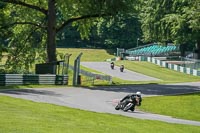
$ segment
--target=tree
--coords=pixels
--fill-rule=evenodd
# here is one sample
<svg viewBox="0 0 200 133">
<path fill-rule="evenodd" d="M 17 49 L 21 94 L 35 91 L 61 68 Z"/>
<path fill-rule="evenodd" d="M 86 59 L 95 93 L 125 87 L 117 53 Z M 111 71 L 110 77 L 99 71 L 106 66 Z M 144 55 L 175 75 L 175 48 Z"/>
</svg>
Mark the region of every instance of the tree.
<svg viewBox="0 0 200 133">
<path fill-rule="evenodd" d="M 103 46 L 107 48 L 117 48 L 115 47 L 122 48 L 131 48 L 136 47 L 137 43 L 137 38 L 140 38 L 141 34 L 140 24 L 136 15 L 131 14 L 126 16 L 122 15 L 119 19 L 116 20 L 114 19 L 108 23 L 107 22 L 107 21 L 102 22 L 101 26 L 97 25 L 97 30 L 98 32 L 96 33 L 98 36 L 102 41 Z"/>
<path fill-rule="evenodd" d="M 77 26 L 77 29 L 80 33 L 82 38 L 87 38 L 90 32 L 91 27 L 100 20 L 106 17 L 106 18 L 114 16 L 118 14 L 127 13 L 134 10 L 133 5 L 134 4 L 132 0 L 25 0 L 0 0 L 0 3 L 7 3 L 6 8 L 0 10 L 7 16 L 10 16 L 9 20 L 7 25 L 2 25 L 1 28 L 12 27 L 14 35 L 11 40 L 9 46 L 15 47 L 15 53 L 18 54 L 23 51 L 23 53 L 27 51 L 33 46 L 34 39 L 38 39 L 38 45 L 43 47 L 38 49 L 40 50 L 45 47 L 46 43 L 47 55 L 47 62 L 56 61 L 56 34 L 64 28 L 69 25 Z M 37 55 L 35 54 L 31 56 L 34 57 Z M 37 38 L 38 34 L 41 37 Z"/>
<path fill-rule="evenodd" d="M 154 41 L 167 42 L 169 41 L 175 43 L 175 44 L 188 45 L 189 42 L 197 43 L 198 55 L 200 60 L 200 30 L 199 26 L 200 20 L 200 1 L 198 0 L 192 0 L 194 1 L 188 0 L 150 0 L 148 1 L 142 1 L 141 18 L 142 27 L 144 35 L 144 39 L 147 41 Z"/>
<path fill-rule="evenodd" d="M 80 46 L 85 47 L 87 46 L 95 48 L 115 49 L 116 47 L 119 48 L 124 48 L 126 49 L 136 47 L 137 43 L 137 38 L 141 38 L 141 33 L 140 24 L 138 20 L 139 19 L 132 15 L 128 15 L 130 16 L 123 16 L 116 18 L 108 19 L 104 19 L 104 20 L 100 22 L 91 29 L 91 33 L 88 40 L 85 39 L 83 40 L 78 39 L 80 38 L 76 31 L 73 30 L 75 29 L 71 27 L 71 30 L 66 31 L 60 35 L 59 33 L 59 38 L 64 38 L 60 41 L 59 42 L 60 46 L 64 46 L 64 45 L 69 47 L 71 45 L 68 45 L 64 42 L 72 42 L 70 43 L 75 45 L 73 46 L 82 47 Z M 73 42 L 71 41 L 74 40 Z M 140 44 L 141 46 L 141 41 Z"/>
<path fill-rule="evenodd" d="M 0 29 L 0 55 L 4 50 L 4 46 L 6 46 L 9 38 L 12 34 L 10 29 Z M 7 18 L 6 17 L 1 11 L 0 13 L 0 17 L 1 15 L 0 20 L 0 25 L 5 25 L 6 23 Z M 5 8 L 5 4 L 0 4 L 0 9 L 1 9 Z"/>
<path fill-rule="evenodd" d="M 69 26 L 65 28 L 63 32 L 58 34 L 58 46 L 65 47 L 85 47 L 100 48 L 109 49 L 124 48 L 126 49 L 136 47 L 137 43 L 137 38 L 140 38 L 142 33 L 141 34 L 140 23 L 136 15 L 130 14 L 128 15 L 121 15 L 116 17 L 105 19 L 100 21 L 92 28 L 90 33 L 89 40 L 87 39 L 82 40 L 81 41 L 80 36 L 76 30 L 76 27 Z M 142 45 L 142 42 L 139 42 L 140 45 Z"/>
</svg>

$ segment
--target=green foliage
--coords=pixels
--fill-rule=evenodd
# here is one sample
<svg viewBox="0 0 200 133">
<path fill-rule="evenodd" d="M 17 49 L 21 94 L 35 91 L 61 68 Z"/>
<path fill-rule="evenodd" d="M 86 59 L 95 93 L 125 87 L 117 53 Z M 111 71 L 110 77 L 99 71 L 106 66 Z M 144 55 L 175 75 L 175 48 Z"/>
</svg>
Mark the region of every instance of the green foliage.
<svg viewBox="0 0 200 133">
<path fill-rule="evenodd" d="M 31 72 L 32 64 L 36 62 L 37 60 L 37 62 L 43 61 L 45 58 L 44 59 L 45 45 L 45 32 L 39 28 L 40 27 L 29 24 L 28 23 L 30 22 L 34 24 L 40 23 L 41 18 L 42 14 L 31 9 L 26 7 L 17 5 L 13 6 L 12 4 L 6 4 L 5 8 L 1 9 L 1 11 L 6 17 L 6 23 L 5 23 L 1 25 L 2 29 L 9 29 L 13 35 L 9 38 L 8 45 L 8 57 L 7 59 L 5 68 L 7 73 L 29 73 Z M 41 60 L 39 61 L 38 56 Z"/>
<path fill-rule="evenodd" d="M 40 62 L 44 62 L 45 56 L 46 58 L 45 49 L 45 45 L 44 45 L 42 36 L 43 34 L 39 29 L 31 27 L 23 26 L 23 30 L 17 33 L 15 33 L 16 36 L 12 38 L 9 44 L 8 58 L 6 62 L 6 66 L 5 67 L 9 73 L 29 73 L 31 72 L 32 64 L 38 63 Z"/>
<path fill-rule="evenodd" d="M 96 25 L 98 21 L 104 18 L 110 18 L 119 14 L 129 13 L 134 10 L 133 4 L 137 1 L 127 0 L 112 0 L 114 1 L 106 0 L 82 0 L 78 1 L 70 0 L 45 1 L 37 0 L 28 0 L 24 1 L 20 0 L 19 1 L 5 0 L 0 0 L 0 4 L 5 5 L 5 8 L 1 8 L 0 11 L 2 15 L 8 18 L 5 24 L 1 24 L 0 26 L 5 29 L 10 28 L 13 34 L 11 39 L 9 40 L 9 44 L 10 52 L 7 64 L 9 68 L 16 72 L 17 68 L 22 68 L 22 71 L 29 71 L 30 65 L 35 62 L 33 60 L 37 58 L 37 54 L 38 50 L 44 55 L 44 48 L 48 47 L 47 52 L 47 59 L 44 58 L 41 60 L 54 61 L 56 60 L 55 54 L 56 42 L 54 42 L 56 36 L 54 32 L 58 33 L 66 27 L 71 25 L 75 26 L 80 33 L 81 38 L 89 38 L 90 33 L 92 26 Z M 55 18 L 53 14 L 50 14 L 55 12 Z M 56 21 L 56 24 L 52 23 Z M 51 18 L 51 20 L 48 19 Z"/>
<path fill-rule="evenodd" d="M 125 49 L 136 47 L 137 43 L 137 38 L 140 38 L 142 33 L 141 34 L 140 23 L 136 17 L 132 14 L 133 15 L 125 15 L 127 16 L 121 15 L 117 15 L 119 16 L 111 19 L 98 19 L 98 23 L 95 24 L 91 29 L 90 35 L 88 37 L 89 40 L 85 39 L 83 40 L 82 41 L 80 36 L 76 30 L 76 27 L 81 28 L 77 26 L 74 25 L 74 27 L 69 27 L 63 31 L 64 32 L 58 34 L 58 46 L 67 47 L 82 47 L 103 48 L 107 49 L 119 47 L 120 48 L 127 48 Z M 142 42 L 139 42 L 139 45 L 142 45 Z M 83 25 L 81 29 L 85 29 Z"/>
<path fill-rule="evenodd" d="M 7 52 L 7 48 L 6 47 L 8 43 L 9 38 L 12 34 L 11 30 L 9 29 L 4 29 L 0 27 L 0 62 L 3 56 L 3 52 Z M 7 20 L 7 18 L 5 14 L 2 13 L 4 12 L 0 12 L 0 17 L 1 15 L 0 20 L 0 25 L 5 25 Z M 5 8 L 5 4 L 0 3 L 0 9 L 4 9 Z"/>
<path fill-rule="evenodd" d="M 157 1 L 153 0 L 148 0 L 150 1 L 144 1 L 142 4 L 142 8 L 140 13 L 143 32 L 144 34 L 144 39 L 147 41 L 159 41 L 161 42 L 172 41 L 177 44 L 181 44 L 186 43 L 191 41 L 196 42 L 199 38 L 200 32 L 198 23 L 200 22 L 199 11 L 199 0 L 190 1 L 180 0 L 161 0 Z"/>
<path fill-rule="evenodd" d="M 104 18 L 109 18 L 109 20 L 111 16 L 115 16 L 117 14 L 129 13 L 134 10 L 133 5 L 134 2 L 130 0 L 116 0 L 112 1 L 108 0 L 83 0 L 75 2 L 73 1 L 63 1 L 61 0 L 57 2 L 59 11 L 59 17 L 61 17 L 63 21 L 64 20 L 69 20 L 75 18 L 87 16 L 87 18 L 76 21 L 74 21 L 72 25 L 77 27 L 77 28 L 80 33 L 82 39 L 84 38 L 88 39 L 92 26 L 93 26 Z M 62 20 L 58 23 L 62 24 Z"/>
<path fill-rule="evenodd" d="M 56 56 L 55 49 L 58 41 L 60 42 L 76 44 L 79 42 L 84 42 L 80 39 L 90 39 L 90 41 L 84 41 L 85 46 L 89 43 L 96 47 L 100 46 L 108 48 L 121 47 L 130 48 L 136 46 L 137 40 L 142 34 L 144 38 L 139 40 L 146 42 L 162 42 L 160 43 L 172 42 L 178 44 L 189 45 L 193 48 L 195 43 L 199 43 L 200 33 L 200 28 L 199 24 L 200 20 L 200 15 L 199 11 L 200 5 L 199 0 L 190 1 L 182 0 L 134 0 L 81 0 L 77 1 L 71 0 L 57 0 L 50 4 L 50 1 L 30 0 L 23 1 L 23 0 L 16 1 L 8 0 L 0 0 L 1 9 L 0 10 L 0 43 L 8 45 L 9 44 L 10 51 L 8 65 L 15 65 L 20 68 L 22 65 L 23 71 L 28 71 L 29 66 L 25 66 L 25 64 L 32 64 L 34 59 L 39 58 L 43 61 L 48 61 L 55 60 L 54 56 Z M 55 8 L 50 8 L 48 7 L 55 7 L 56 16 L 49 20 L 50 16 L 47 12 Z M 48 40 L 47 39 L 55 38 L 56 36 L 48 37 L 50 33 L 54 33 L 57 34 L 57 43 L 53 41 L 56 39 Z M 75 38 L 68 41 L 64 41 L 62 40 L 68 37 Z M 78 31 L 80 35 L 74 32 L 71 32 L 72 28 Z M 41 57 L 36 54 L 39 51 L 42 55 Z M 52 24 L 47 22 L 56 22 L 56 24 L 52 23 Z M 14 60 L 16 63 L 9 63 Z M 22 60 L 22 64 L 17 62 Z M 16 60 L 17 55 L 20 59 Z M 16 67 L 10 66 L 11 69 Z M 66 30 L 70 31 L 67 34 Z M 46 32 L 48 31 L 54 31 L 52 32 Z M 49 60 L 52 55 L 53 57 Z M 25 54 L 29 56 L 24 56 Z"/>
<path fill-rule="evenodd" d="M 137 38 L 140 38 L 142 33 L 141 34 L 140 23 L 135 15 L 131 14 L 132 15 L 125 15 L 127 16 L 122 15 L 118 15 L 118 16 L 119 17 L 108 20 L 103 21 L 97 25 L 97 33 L 96 33 L 98 36 L 102 41 L 103 46 L 106 48 L 117 48 L 115 47 L 122 48 L 131 48 L 136 47 L 137 43 Z"/>
</svg>

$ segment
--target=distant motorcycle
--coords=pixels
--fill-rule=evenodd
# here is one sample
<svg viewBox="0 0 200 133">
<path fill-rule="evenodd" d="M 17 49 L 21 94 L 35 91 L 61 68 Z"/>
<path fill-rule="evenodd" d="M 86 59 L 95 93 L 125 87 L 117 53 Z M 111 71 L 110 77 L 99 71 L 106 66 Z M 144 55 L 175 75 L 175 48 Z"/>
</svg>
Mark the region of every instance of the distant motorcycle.
<svg viewBox="0 0 200 133">
<path fill-rule="evenodd" d="M 112 61 L 111 65 L 111 69 L 114 69 L 114 63 Z"/>
<path fill-rule="evenodd" d="M 124 65 L 121 65 L 120 68 L 120 72 L 123 72 L 124 70 Z"/>
</svg>

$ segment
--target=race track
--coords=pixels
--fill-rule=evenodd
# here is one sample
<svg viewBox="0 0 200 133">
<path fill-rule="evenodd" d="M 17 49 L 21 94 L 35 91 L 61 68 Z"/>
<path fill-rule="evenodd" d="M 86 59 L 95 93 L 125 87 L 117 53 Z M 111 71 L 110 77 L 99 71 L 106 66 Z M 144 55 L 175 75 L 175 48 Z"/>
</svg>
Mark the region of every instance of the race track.
<svg viewBox="0 0 200 133">
<path fill-rule="evenodd" d="M 142 112 L 137 109 L 133 112 L 128 112 L 118 111 L 114 109 L 118 101 L 126 95 L 138 91 L 142 91 L 142 97 L 162 95 L 171 95 L 188 93 L 199 92 L 200 90 L 200 82 L 195 82 L 193 83 L 185 83 L 162 85 L 153 84 L 143 85 L 139 85 L 117 86 L 111 86 L 88 88 L 77 87 L 55 88 L 47 88 L 23 89 L 19 89 L 1 90 L 0 95 L 5 95 L 13 97 L 26 99 L 37 102 L 49 103 L 64 106 L 102 113 L 106 113 L 122 115 L 141 119 L 156 120 L 171 123 L 194 125 L 200 126 L 200 121 L 194 121 L 178 119 L 167 116 L 160 115 Z M 115 67 L 115 70 L 111 71 L 110 68 L 109 63 L 105 62 L 101 62 L 91 63 L 93 62 L 86 63 L 82 62 L 81 65 L 91 68 L 112 76 L 118 77 L 125 80 L 141 81 L 154 80 L 160 80 L 155 78 L 133 72 L 127 70 L 123 73 L 119 72 L 118 67 Z"/>
<path fill-rule="evenodd" d="M 0 91 L 0 95 L 5 95 L 18 98 L 26 99 L 37 102 L 49 103 L 64 106 L 85 110 L 97 112 L 106 113 L 116 114 L 142 119 L 157 120 L 172 123 L 195 125 L 200 126 L 200 122 L 194 121 L 184 120 L 173 118 L 169 116 L 166 116 L 142 112 L 136 109 L 135 112 L 128 112 L 118 111 L 113 108 L 116 106 L 118 100 L 122 98 L 126 95 L 130 93 L 136 92 L 138 90 L 142 90 L 143 94 L 143 97 L 147 96 L 158 95 L 168 95 L 179 93 L 188 93 L 198 91 L 200 91 L 200 86 L 180 85 L 161 85 L 157 86 L 155 85 L 141 86 L 118 86 L 108 87 L 86 88 L 71 87 L 63 88 L 44 88 L 16 90 L 5 90 Z M 161 90 L 157 88 L 163 88 Z"/>
<path fill-rule="evenodd" d="M 116 65 L 113 71 L 110 67 L 110 63 L 108 62 L 81 62 L 81 64 L 82 66 L 90 68 L 98 71 L 111 76 L 114 77 L 116 77 L 124 80 L 135 81 L 152 81 L 159 80 L 159 79 L 145 75 L 132 71 L 128 70 L 125 67 L 124 72 L 120 72 L 120 68 L 117 66 Z"/>
</svg>

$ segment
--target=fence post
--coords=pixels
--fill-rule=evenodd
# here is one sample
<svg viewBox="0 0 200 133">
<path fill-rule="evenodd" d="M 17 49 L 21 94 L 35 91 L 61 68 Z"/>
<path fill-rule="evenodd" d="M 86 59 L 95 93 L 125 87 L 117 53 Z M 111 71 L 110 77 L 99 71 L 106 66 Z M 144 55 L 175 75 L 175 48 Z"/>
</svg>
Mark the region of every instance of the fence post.
<svg viewBox="0 0 200 133">
<path fill-rule="evenodd" d="M 62 72 L 63 76 L 64 74 L 65 71 L 68 75 L 69 63 L 69 59 L 72 54 L 65 54 L 64 57 L 64 66 Z"/>
<path fill-rule="evenodd" d="M 83 53 L 80 53 L 76 59 L 75 58 L 74 64 L 74 68 L 73 81 L 73 86 L 79 85 L 78 84 L 78 79 L 79 81 L 81 77 L 79 77 L 80 69 L 80 59 Z"/>
<path fill-rule="evenodd" d="M 77 73 L 77 60 L 75 60 L 74 63 L 74 67 L 73 80 L 73 86 L 76 86 L 77 84 L 77 75 L 76 77 Z"/>
</svg>

